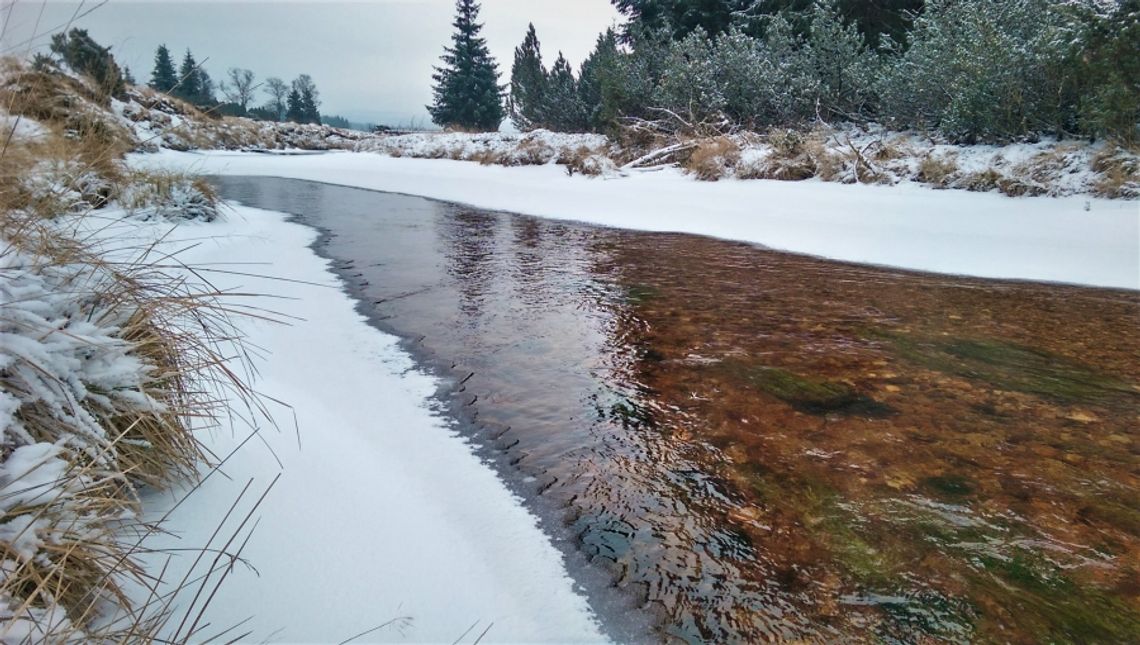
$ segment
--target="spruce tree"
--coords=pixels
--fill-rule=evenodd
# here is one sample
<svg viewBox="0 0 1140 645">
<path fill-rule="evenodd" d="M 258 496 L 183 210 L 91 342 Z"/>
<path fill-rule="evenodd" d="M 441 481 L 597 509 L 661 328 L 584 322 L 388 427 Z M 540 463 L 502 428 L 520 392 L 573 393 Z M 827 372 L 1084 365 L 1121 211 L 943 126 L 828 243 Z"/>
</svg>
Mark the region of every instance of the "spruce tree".
<svg viewBox="0 0 1140 645">
<path fill-rule="evenodd" d="M 197 64 L 190 50 L 187 49 L 179 71 L 179 77 L 177 85 L 174 89 L 174 94 L 178 97 L 190 102 L 197 102 L 201 94 L 200 76 Z"/>
<path fill-rule="evenodd" d="M 171 92 L 178 82 L 178 79 L 169 51 L 165 45 L 160 45 L 157 49 L 150 87 L 158 91 L 166 93 Z"/>
<path fill-rule="evenodd" d="M 192 100 L 196 105 L 203 106 L 215 106 L 218 102 L 215 93 L 215 84 L 210 76 L 204 68 L 199 67 L 197 71 L 198 83 L 198 95 Z"/>
<path fill-rule="evenodd" d="M 428 106 L 433 122 L 441 126 L 452 126 L 472 130 L 494 131 L 498 129 L 504 117 L 502 90 L 498 84 L 498 69 L 488 50 L 485 39 L 478 36 L 483 26 L 476 22 L 480 5 L 474 0 L 457 0 L 457 14 L 454 24 L 453 46 L 445 48 L 442 67 L 435 67 L 432 105 Z"/>
<path fill-rule="evenodd" d="M 612 124 L 612 115 L 605 114 L 604 98 L 615 82 L 620 82 L 620 73 L 617 68 L 619 61 L 619 52 L 617 46 L 617 33 L 611 28 L 599 36 L 595 49 L 581 66 L 579 74 L 578 92 L 585 116 L 588 129 L 598 132 L 608 129 Z"/>
<path fill-rule="evenodd" d="M 549 75 L 549 83 L 544 110 L 548 128 L 555 131 L 572 132 L 581 131 L 586 128 L 584 111 L 579 97 L 577 83 L 570 65 L 560 51 Z"/>
<path fill-rule="evenodd" d="M 548 83 L 548 75 L 543 65 L 540 44 L 532 22 L 522 44 L 515 49 L 511 80 L 510 111 L 512 121 L 518 130 L 526 131 L 541 127 L 543 122 L 542 110 Z"/>
<path fill-rule="evenodd" d="M 286 121 L 300 123 L 304 122 L 305 117 L 304 108 L 302 102 L 302 97 L 300 91 L 294 86 L 290 91 L 286 100 L 287 109 L 285 116 Z"/>
</svg>

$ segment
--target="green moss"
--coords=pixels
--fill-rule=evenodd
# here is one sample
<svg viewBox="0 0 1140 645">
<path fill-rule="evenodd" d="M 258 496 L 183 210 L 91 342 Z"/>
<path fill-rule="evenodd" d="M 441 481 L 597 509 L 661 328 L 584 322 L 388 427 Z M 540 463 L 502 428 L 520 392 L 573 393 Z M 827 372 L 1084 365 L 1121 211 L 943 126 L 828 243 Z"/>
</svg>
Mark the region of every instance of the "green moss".
<svg viewBox="0 0 1140 645">
<path fill-rule="evenodd" d="M 921 486 L 938 497 L 957 501 L 974 494 L 975 484 L 969 479 L 956 473 L 924 478 L 921 482 Z"/>
<path fill-rule="evenodd" d="M 875 336 L 889 341 L 902 357 L 933 370 L 974 380 L 980 380 L 1000 389 L 1032 394 L 1064 403 L 1088 402 L 1124 396 L 1135 397 L 1135 393 L 1123 382 L 1110 376 L 1098 373 L 1083 364 L 1040 350 L 993 339 L 978 340 L 974 339 L 924 340 L 902 335 L 871 333 Z"/>
<path fill-rule="evenodd" d="M 743 368 L 743 375 L 746 380 L 763 391 L 787 403 L 799 411 L 814 414 L 842 413 L 849 414 L 861 414 L 871 416 L 886 416 L 893 412 L 889 407 L 861 394 L 847 384 L 819 380 L 801 376 L 784 369 L 763 366 L 754 368 Z"/>
<path fill-rule="evenodd" d="M 634 284 L 626 287 L 626 301 L 632 304 L 639 304 L 647 302 L 660 297 L 660 291 L 656 288 L 649 285 L 641 284 Z"/>
</svg>

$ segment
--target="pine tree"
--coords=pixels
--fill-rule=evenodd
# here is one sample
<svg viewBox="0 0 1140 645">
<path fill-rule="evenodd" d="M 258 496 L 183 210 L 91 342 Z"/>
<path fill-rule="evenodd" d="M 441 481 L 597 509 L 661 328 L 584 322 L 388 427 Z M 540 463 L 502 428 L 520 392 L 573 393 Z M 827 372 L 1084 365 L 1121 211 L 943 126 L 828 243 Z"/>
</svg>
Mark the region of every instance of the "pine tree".
<svg viewBox="0 0 1140 645">
<path fill-rule="evenodd" d="M 65 64 L 74 71 L 89 76 L 100 90 L 111 96 L 121 96 L 124 89 L 124 83 L 121 71 L 110 52 L 110 48 L 101 46 L 91 38 L 85 29 L 72 28 L 70 32 L 53 34 L 49 50 L 62 59 Z"/>
<path fill-rule="evenodd" d="M 129 66 L 124 66 L 123 71 L 123 79 L 126 84 L 131 85 L 135 85 L 137 84 L 136 80 L 131 72 Z"/>
<path fill-rule="evenodd" d="M 493 131 L 498 129 L 504 117 L 502 90 L 498 84 L 498 69 L 488 50 L 485 39 L 478 36 L 483 26 L 476 22 L 480 7 L 475 0 L 457 0 L 457 14 L 454 24 L 453 47 L 446 47 L 442 59 L 444 66 L 435 68 L 432 106 L 428 106 L 433 122 L 441 126 L 453 126 L 474 130 Z"/>
<path fill-rule="evenodd" d="M 603 131 L 612 125 L 612 120 L 604 114 L 604 98 L 609 87 L 618 80 L 618 70 L 619 52 L 617 46 L 617 32 L 611 28 L 599 36 L 594 50 L 583 63 L 580 69 L 578 86 L 579 98 L 583 108 L 588 129 L 597 132 Z"/>
<path fill-rule="evenodd" d="M 305 119 L 304 108 L 302 102 L 302 97 L 300 91 L 294 86 L 290 91 L 286 100 L 287 108 L 285 118 L 288 121 L 299 123 L 303 123 Z"/>
<path fill-rule="evenodd" d="M 168 93 L 172 91 L 178 83 L 178 79 L 169 51 L 165 45 L 160 45 L 157 49 L 150 87 L 161 92 Z"/>
<path fill-rule="evenodd" d="M 215 106 L 218 102 L 215 93 L 215 84 L 210 76 L 203 67 L 199 67 L 197 72 L 198 82 L 198 92 L 197 97 L 192 100 L 196 105 L 203 106 Z"/>
<path fill-rule="evenodd" d="M 183 61 L 179 70 L 179 79 L 177 85 L 174 89 L 174 94 L 178 97 L 189 102 L 197 102 L 201 94 L 200 76 L 197 64 L 190 50 L 187 48 Z"/>
<path fill-rule="evenodd" d="M 313 123 L 318 125 L 321 121 L 319 111 L 319 93 L 313 80 L 308 74 L 301 74 L 292 83 L 292 91 L 290 95 L 287 118 L 302 123 Z M 296 92 L 296 99 L 294 103 L 291 95 Z"/>
<path fill-rule="evenodd" d="M 540 44 L 532 22 L 522 45 L 515 49 L 511 80 L 510 115 L 513 123 L 519 130 L 526 131 L 541 127 L 543 122 L 542 110 L 548 83 L 548 75 L 543 65 Z"/>
<path fill-rule="evenodd" d="M 546 118 L 546 126 L 553 131 L 573 132 L 586 130 L 585 113 L 579 96 L 577 84 L 570 65 L 560 51 L 549 75 L 549 84 L 543 111 Z"/>
</svg>

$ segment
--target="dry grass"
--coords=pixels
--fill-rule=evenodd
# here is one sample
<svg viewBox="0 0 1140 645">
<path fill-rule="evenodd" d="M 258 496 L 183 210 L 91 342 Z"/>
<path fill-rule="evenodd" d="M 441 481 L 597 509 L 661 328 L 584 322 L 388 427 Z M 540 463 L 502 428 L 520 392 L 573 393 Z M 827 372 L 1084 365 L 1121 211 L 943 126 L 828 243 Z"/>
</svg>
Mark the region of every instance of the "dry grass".
<svg viewBox="0 0 1140 645">
<path fill-rule="evenodd" d="M 1140 159 L 1135 151 L 1113 145 L 1107 145 L 1093 156 L 1091 163 L 1092 169 L 1099 174 L 1100 178 L 1094 186 L 1094 194 L 1101 197 L 1112 198 L 1133 198 L 1140 197 Z"/>
<path fill-rule="evenodd" d="M 917 180 L 937 188 L 949 188 L 958 173 L 958 165 L 954 155 L 941 155 L 927 154 L 921 161 L 918 169 Z"/>
<path fill-rule="evenodd" d="M 717 137 L 698 141 L 696 147 L 692 149 L 687 158 L 682 161 L 682 166 L 699 180 L 706 181 L 716 181 L 730 174 L 740 161 L 741 155 L 741 150 L 738 144 L 729 137 Z"/>
<path fill-rule="evenodd" d="M 568 175 L 572 176 L 576 174 L 588 176 L 600 176 L 607 172 L 616 170 L 616 164 L 601 150 L 593 149 L 587 146 L 580 146 L 572 151 L 568 149 L 561 151 L 555 163 L 565 166 Z"/>
<path fill-rule="evenodd" d="M 998 171 L 992 168 L 986 170 L 968 173 L 963 176 L 954 183 L 954 187 L 965 189 L 972 192 L 987 192 L 998 188 L 999 182 L 1003 180 L 1004 176 Z"/>
<path fill-rule="evenodd" d="M 134 559 L 143 537 L 160 529 L 128 520 L 139 510 L 139 492 L 196 478 L 205 457 L 190 425 L 209 425 L 236 405 L 259 409 L 254 395 L 228 366 L 227 357 L 244 355 L 230 318 L 235 313 L 208 284 L 189 284 L 177 262 L 149 247 L 136 248 L 128 261 L 112 260 L 51 220 L 60 213 L 98 209 L 133 185 L 136 197 L 160 195 L 179 185 L 192 187 L 210 201 L 217 198 L 204 182 L 172 174 L 127 172 L 121 156 L 139 142 L 101 109 L 100 97 L 81 83 L 63 75 L 29 71 L 5 61 L 5 81 L 0 88 L 0 103 L 10 114 L 25 115 L 50 128 L 45 141 L 6 141 L 0 156 L 0 259 L 19 258 L 19 270 L 54 285 L 53 294 L 66 294 L 70 319 L 112 331 L 115 344 L 146 369 L 136 384 L 112 390 L 47 370 L 13 346 L 0 370 L 0 390 L 21 402 L 13 413 L 22 434 L 7 432 L 0 440 L 0 461 L 24 445 L 53 444 L 68 467 L 54 487 L 62 493 L 29 502 L 0 504 L 0 524 L 27 523 L 24 533 L 0 539 L 0 561 L 6 562 L 0 581 L 0 642 L 36 621 L 53 633 L 40 635 L 44 640 L 63 641 L 76 636 L 115 641 L 152 640 L 169 615 L 168 592 L 158 592 L 159 572 L 143 571 Z M 46 340 L 69 333 L 67 327 L 29 331 L 17 302 L 0 302 L 0 329 Z M 29 559 L 19 545 L 29 531 L 51 538 Z M 43 623 L 52 607 L 64 609 L 68 623 Z M 119 623 L 96 627 L 109 607 L 121 612 Z M 128 589 L 153 590 L 140 607 Z M 95 356 L 112 349 L 91 343 L 84 352 Z M 67 405 L 54 404 L 43 392 L 56 392 Z M 14 269 L 6 269 L 0 279 L 12 279 Z M 126 257 L 128 249 L 118 249 L 117 257 Z"/>
</svg>

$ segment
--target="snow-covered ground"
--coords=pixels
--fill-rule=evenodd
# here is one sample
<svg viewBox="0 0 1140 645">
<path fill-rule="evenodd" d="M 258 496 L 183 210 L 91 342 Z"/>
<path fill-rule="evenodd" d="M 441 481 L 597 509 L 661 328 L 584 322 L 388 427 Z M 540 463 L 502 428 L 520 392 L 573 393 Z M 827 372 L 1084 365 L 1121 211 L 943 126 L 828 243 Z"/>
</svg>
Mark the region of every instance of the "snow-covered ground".
<svg viewBox="0 0 1140 645">
<path fill-rule="evenodd" d="M 204 173 L 286 177 L 423 196 L 493 209 L 635 229 L 694 233 L 758 243 L 772 248 L 855 262 L 970 276 L 1048 281 L 1140 290 L 1140 205 L 1136 201 L 1095 199 L 1083 196 L 1012 198 L 993 193 L 939 191 L 913 184 L 890 186 L 846 185 L 812 180 L 801 182 L 727 180 L 713 183 L 692 181 L 676 169 L 660 169 L 609 178 L 570 177 L 560 166 L 499 167 L 442 159 L 393 158 L 376 154 L 350 153 L 292 156 L 226 152 L 183 153 L 166 150 L 154 155 L 131 155 L 135 166 L 178 168 Z"/>
<path fill-rule="evenodd" d="M 145 546 L 156 549 L 193 549 L 210 543 L 211 534 L 247 482 L 254 482 L 236 512 L 240 516 L 280 472 L 282 476 L 255 514 L 260 523 L 242 555 L 257 571 L 237 566 L 208 606 L 209 634 L 242 623 L 229 637 L 253 630 L 248 639 L 287 642 L 338 642 L 393 619 L 412 618 L 368 635 L 362 641 L 473 642 L 487 629 L 484 641 L 597 641 L 603 639 L 585 599 L 575 591 L 559 554 L 530 515 L 433 408 L 432 396 L 439 384 L 416 368 L 394 338 L 369 327 L 324 261 L 309 248 L 317 233 L 274 213 L 237 206 L 222 223 L 182 223 L 169 234 L 162 248 L 183 249 L 177 259 L 202 270 L 218 289 L 280 297 L 229 297 L 226 302 L 270 309 L 290 324 L 241 317 L 235 321 L 259 355 L 257 391 L 291 406 L 274 408 L 281 429 L 263 429 L 264 445 L 253 439 L 174 512 L 165 527 L 172 535 L 154 537 Z M 103 231 L 110 239 L 167 234 L 172 224 L 129 221 Z M 251 431 L 240 424 L 212 434 L 206 446 L 223 457 Z M 196 555 L 177 551 L 164 578 L 176 582 Z M 153 497 L 146 504 L 155 518 L 164 514 L 178 495 Z M 165 553 L 148 556 L 155 574 L 163 568 Z M 192 601 L 193 588 L 180 601 L 183 607 Z M 223 534 L 238 524 L 232 518 Z"/>
</svg>

